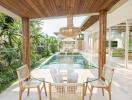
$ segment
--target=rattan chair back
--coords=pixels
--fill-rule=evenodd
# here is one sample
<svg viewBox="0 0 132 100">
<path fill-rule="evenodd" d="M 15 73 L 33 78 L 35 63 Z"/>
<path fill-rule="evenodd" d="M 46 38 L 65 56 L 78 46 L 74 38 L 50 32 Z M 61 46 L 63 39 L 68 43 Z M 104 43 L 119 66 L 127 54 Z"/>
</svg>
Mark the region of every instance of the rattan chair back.
<svg viewBox="0 0 132 100">
<path fill-rule="evenodd" d="M 30 73 L 27 65 L 25 65 L 21 66 L 21 67 L 17 69 L 17 73 L 19 81 L 22 81 L 28 79 L 30 77 Z"/>
<path fill-rule="evenodd" d="M 49 99 L 52 100 L 84 100 L 85 90 L 85 84 L 81 83 L 50 83 L 49 86 Z"/>
</svg>

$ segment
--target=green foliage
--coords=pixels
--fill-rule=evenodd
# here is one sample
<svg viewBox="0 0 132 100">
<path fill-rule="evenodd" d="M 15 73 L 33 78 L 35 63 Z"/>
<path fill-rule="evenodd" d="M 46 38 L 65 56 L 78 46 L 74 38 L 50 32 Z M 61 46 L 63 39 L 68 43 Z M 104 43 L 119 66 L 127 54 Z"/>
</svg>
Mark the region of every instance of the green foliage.
<svg viewBox="0 0 132 100">
<path fill-rule="evenodd" d="M 16 69 L 22 65 L 22 33 L 21 22 L 13 19 L 10 17 L 3 14 L 0 14 L 0 92 L 10 85 L 11 83 L 17 79 L 16 70 Z M 37 66 L 49 56 L 57 51 L 58 41 L 55 37 L 49 37 L 48 35 L 44 35 L 41 31 L 40 24 L 41 26 L 41 21 L 37 20 L 34 21 L 30 21 L 30 49 L 31 63 L 31 67 L 33 68 Z M 38 60 L 42 59 L 41 60 L 41 61 Z"/>
<path fill-rule="evenodd" d="M 0 14 L 0 92 L 7 87 L 16 79 L 17 79 L 16 74 L 16 69 L 21 65 L 22 61 L 20 58 L 21 58 L 21 55 L 19 54 L 21 50 L 20 46 L 18 46 L 22 44 L 17 44 L 20 42 L 21 34 L 21 27 L 20 22 L 17 21 L 12 19 L 13 18 L 3 15 L 5 14 Z"/>
<path fill-rule="evenodd" d="M 112 53 L 112 56 L 115 57 L 123 57 L 124 55 L 124 49 L 120 48 L 116 48 L 118 49 L 114 49 Z"/>
<path fill-rule="evenodd" d="M 41 39 L 40 45 L 37 47 L 38 51 L 39 54 L 43 56 L 41 57 L 46 57 L 51 55 L 52 54 L 53 54 L 58 51 L 59 43 L 57 39 L 58 38 L 52 37 L 54 36 L 48 37 L 50 36 L 47 35 L 43 36 L 43 39 Z"/>
<path fill-rule="evenodd" d="M 59 45 L 58 41 L 55 37 L 51 37 L 50 40 L 50 49 L 52 53 L 54 53 L 58 51 L 58 48 L 57 48 Z"/>
<path fill-rule="evenodd" d="M 84 40 L 84 34 L 82 33 L 81 32 L 78 36 L 77 40 Z"/>
</svg>

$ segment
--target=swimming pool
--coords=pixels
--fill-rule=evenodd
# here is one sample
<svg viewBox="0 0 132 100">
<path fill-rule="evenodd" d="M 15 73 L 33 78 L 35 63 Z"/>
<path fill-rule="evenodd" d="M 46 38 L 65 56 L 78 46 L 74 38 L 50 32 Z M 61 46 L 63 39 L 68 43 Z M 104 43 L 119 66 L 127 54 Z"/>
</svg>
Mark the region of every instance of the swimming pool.
<svg viewBox="0 0 132 100">
<path fill-rule="evenodd" d="M 55 55 L 53 56 L 46 62 L 41 64 L 40 67 L 41 68 L 45 68 L 46 69 L 50 67 L 48 66 L 59 66 L 57 65 L 64 66 L 69 66 L 69 64 L 63 62 L 62 64 L 61 61 L 66 61 L 70 59 L 72 62 L 72 64 L 71 64 L 74 68 L 79 69 L 90 69 L 97 68 L 93 65 L 86 59 L 81 55 Z"/>
</svg>

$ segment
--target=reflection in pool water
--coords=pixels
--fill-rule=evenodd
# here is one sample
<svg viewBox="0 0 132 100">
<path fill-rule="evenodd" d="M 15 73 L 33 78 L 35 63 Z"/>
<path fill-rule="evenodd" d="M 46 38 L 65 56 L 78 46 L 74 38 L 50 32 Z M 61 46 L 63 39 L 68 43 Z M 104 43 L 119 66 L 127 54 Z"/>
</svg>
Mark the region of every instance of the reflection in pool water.
<svg viewBox="0 0 132 100">
<path fill-rule="evenodd" d="M 66 66 L 68 64 L 73 64 L 71 65 L 75 68 L 83 69 L 87 69 L 96 68 L 96 67 L 89 63 L 88 60 L 87 60 L 81 55 L 55 55 L 50 59 L 49 59 L 46 63 L 41 65 L 40 68 L 49 68 L 49 64 L 50 66 L 53 65 L 59 65 L 57 64 L 65 66 L 64 65 Z"/>
</svg>

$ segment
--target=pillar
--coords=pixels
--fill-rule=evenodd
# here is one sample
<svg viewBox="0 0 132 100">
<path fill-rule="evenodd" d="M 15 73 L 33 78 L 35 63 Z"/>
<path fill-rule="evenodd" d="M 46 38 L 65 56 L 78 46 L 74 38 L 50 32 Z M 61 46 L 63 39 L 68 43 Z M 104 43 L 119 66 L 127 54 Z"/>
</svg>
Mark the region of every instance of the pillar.
<svg viewBox="0 0 132 100">
<path fill-rule="evenodd" d="M 126 27 L 125 40 L 125 68 L 129 67 L 128 66 L 128 58 L 129 46 L 129 34 L 130 30 L 129 32 L 130 29 L 129 24 L 129 20 L 127 20 L 126 23 Z"/>
<path fill-rule="evenodd" d="M 100 10 L 99 21 L 99 30 L 100 28 L 99 37 L 99 60 L 98 58 L 99 64 L 99 72 L 98 73 L 100 78 L 102 72 L 103 66 L 106 62 L 106 36 L 107 22 L 107 11 L 106 10 L 102 10 L 101 12 Z"/>
<path fill-rule="evenodd" d="M 31 69 L 30 62 L 30 40 L 29 27 L 29 18 L 27 18 L 23 17 L 22 20 L 22 27 L 23 41 L 23 64 L 27 64 L 29 68 L 29 71 Z"/>
</svg>

